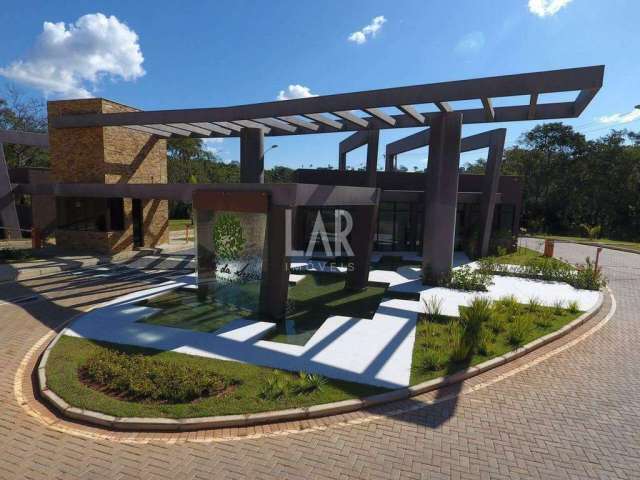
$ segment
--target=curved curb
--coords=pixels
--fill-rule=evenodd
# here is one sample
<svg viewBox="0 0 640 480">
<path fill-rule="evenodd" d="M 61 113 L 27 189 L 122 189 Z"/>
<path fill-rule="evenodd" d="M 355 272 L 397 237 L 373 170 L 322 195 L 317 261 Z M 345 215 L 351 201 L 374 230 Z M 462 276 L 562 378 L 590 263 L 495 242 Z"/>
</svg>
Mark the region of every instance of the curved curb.
<svg viewBox="0 0 640 480">
<path fill-rule="evenodd" d="M 551 238 L 554 242 L 559 243 L 579 244 L 580 245 L 596 247 L 600 247 L 604 249 L 609 249 L 623 252 L 628 253 L 636 254 L 640 254 L 640 250 L 636 249 L 628 248 L 621 246 L 596 242 L 571 240 L 557 239 Z M 520 238 L 532 239 L 544 241 L 546 238 L 538 237 L 526 236 Z"/>
<path fill-rule="evenodd" d="M 63 417 L 85 423 L 122 431 L 151 431 L 178 432 L 235 427 L 245 427 L 270 423 L 304 420 L 327 416 L 344 414 L 386 403 L 402 400 L 460 382 L 513 361 L 569 333 L 585 323 L 599 313 L 604 301 L 604 295 L 601 291 L 598 301 L 594 307 L 563 327 L 531 342 L 522 347 L 469 368 L 444 377 L 440 377 L 415 385 L 360 399 L 353 399 L 308 407 L 246 414 L 179 419 L 157 418 L 116 417 L 88 410 L 79 409 L 70 405 L 47 387 L 46 366 L 50 353 L 66 329 L 61 330 L 47 347 L 37 365 L 38 393 Z"/>
</svg>

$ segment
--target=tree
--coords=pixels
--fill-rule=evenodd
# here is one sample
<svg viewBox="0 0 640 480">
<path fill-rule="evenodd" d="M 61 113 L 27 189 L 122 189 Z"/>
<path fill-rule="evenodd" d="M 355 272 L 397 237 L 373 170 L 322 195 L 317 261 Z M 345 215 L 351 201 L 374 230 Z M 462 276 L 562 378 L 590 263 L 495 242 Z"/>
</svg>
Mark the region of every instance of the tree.
<svg viewBox="0 0 640 480">
<path fill-rule="evenodd" d="M 44 104 L 42 100 L 27 97 L 14 87 L 9 87 L 4 98 L 0 98 L 0 129 L 43 133 L 47 131 L 47 119 Z M 37 147 L 8 144 L 3 147 L 9 167 L 49 167 L 48 151 Z"/>
</svg>

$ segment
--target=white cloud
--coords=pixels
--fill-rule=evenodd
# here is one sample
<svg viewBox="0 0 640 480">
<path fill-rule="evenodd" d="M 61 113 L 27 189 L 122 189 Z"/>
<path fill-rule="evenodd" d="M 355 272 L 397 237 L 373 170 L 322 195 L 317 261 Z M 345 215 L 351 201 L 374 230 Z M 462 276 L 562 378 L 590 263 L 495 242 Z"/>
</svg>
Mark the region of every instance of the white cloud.
<svg viewBox="0 0 640 480">
<path fill-rule="evenodd" d="M 145 74 L 142 64 L 144 60 L 140 47 L 137 34 L 114 16 L 106 16 L 101 13 L 83 15 L 74 22 L 67 25 L 63 22 L 56 23 L 44 22 L 43 29 L 36 39 L 35 44 L 25 59 L 16 60 L 6 67 L 0 67 L 0 75 L 43 91 L 47 95 L 53 95 L 67 98 L 92 96 L 91 90 L 102 80 L 106 78 L 129 81 L 137 79 Z"/>
<path fill-rule="evenodd" d="M 364 27 L 360 30 L 352 33 L 349 35 L 348 40 L 356 43 L 357 44 L 363 44 L 370 38 L 375 37 L 382 26 L 388 20 L 383 16 L 378 16 L 373 18 L 372 22 Z"/>
<path fill-rule="evenodd" d="M 599 122 L 606 124 L 624 124 L 632 122 L 640 118 L 640 109 L 634 109 L 634 110 L 625 114 L 617 113 L 607 116 L 603 116 L 598 118 Z"/>
<path fill-rule="evenodd" d="M 314 97 L 318 95 L 311 93 L 310 88 L 302 85 L 296 84 L 290 84 L 286 90 L 281 90 L 277 96 L 277 100 L 288 100 L 292 99 Z"/>
<path fill-rule="evenodd" d="M 455 48 L 456 53 L 471 53 L 480 50 L 484 46 L 485 42 L 485 37 L 482 31 L 474 31 L 467 34 L 460 39 Z"/>
<path fill-rule="evenodd" d="M 214 154 L 221 154 L 222 150 L 221 151 L 220 146 L 224 140 L 223 138 L 206 138 L 202 140 L 204 149 Z"/>
<path fill-rule="evenodd" d="M 534 14 L 542 18 L 548 16 L 552 16 L 556 14 L 559 10 L 567 6 L 572 0 L 529 0 L 528 5 L 529 11 Z"/>
</svg>

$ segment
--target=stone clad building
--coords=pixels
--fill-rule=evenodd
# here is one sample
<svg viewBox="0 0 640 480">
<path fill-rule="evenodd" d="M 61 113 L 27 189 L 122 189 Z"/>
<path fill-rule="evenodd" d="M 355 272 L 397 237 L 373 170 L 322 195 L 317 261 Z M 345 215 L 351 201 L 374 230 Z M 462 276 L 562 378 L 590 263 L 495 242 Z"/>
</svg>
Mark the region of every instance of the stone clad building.
<svg viewBox="0 0 640 480">
<path fill-rule="evenodd" d="M 58 183 L 88 183 L 111 184 L 135 183 L 142 184 L 167 183 L 167 168 L 166 141 L 156 136 L 122 127 L 102 127 L 59 129 L 49 126 L 49 141 L 52 181 Z M 84 198 L 59 196 L 56 202 L 58 223 L 55 232 L 56 242 L 59 247 L 72 250 L 85 250 L 108 254 L 116 254 L 138 247 L 150 247 L 169 242 L 168 213 L 168 201 L 155 199 L 144 200 L 118 197 L 112 198 Z M 131 112 L 136 109 L 101 98 L 48 101 L 48 118 L 66 114 Z"/>
</svg>

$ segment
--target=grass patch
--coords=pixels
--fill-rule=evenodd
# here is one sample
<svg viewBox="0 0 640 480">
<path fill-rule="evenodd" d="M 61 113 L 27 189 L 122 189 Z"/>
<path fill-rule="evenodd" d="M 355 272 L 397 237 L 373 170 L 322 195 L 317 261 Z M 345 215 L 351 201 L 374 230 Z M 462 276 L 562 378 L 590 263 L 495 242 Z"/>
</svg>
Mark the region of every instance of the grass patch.
<svg viewBox="0 0 640 480">
<path fill-rule="evenodd" d="M 193 230 L 193 226 L 191 220 L 192 219 L 170 219 L 169 222 L 169 227 L 170 231 L 184 231 L 187 224 L 190 228 L 190 230 Z"/>
<path fill-rule="evenodd" d="M 38 259 L 34 255 L 32 249 L 22 249 L 4 248 L 0 248 L 0 263 L 11 263 L 31 261 Z"/>
<path fill-rule="evenodd" d="M 590 239 L 586 237 L 574 236 L 550 235 L 534 235 L 534 238 L 548 239 L 575 242 L 581 242 L 596 243 L 607 247 L 607 245 L 632 249 L 640 251 L 640 242 L 636 242 L 617 240 L 605 238 Z"/>
<path fill-rule="evenodd" d="M 429 313 L 420 316 L 418 321 L 412 362 L 411 384 L 416 384 L 459 371 L 501 355 L 560 328 L 578 317 L 581 312 L 563 308 L 539 306 L 534 300 L 535 308 L 533 312 L 529 304 L 524 305 L 515 302 L 513 298 L 506 297 L 492 303 L 476 300 L 470 307 L 461 307 L 461 317 L 457 318 Z"/>
<path fill-rule="evenodd" d="M 326 379 L 322 377 L 293 373 L 247 364 L 202 358 L 178 353 L 96 342 L 67 336 L 62 336 L 51 352 L 47 366 L 48 387 L 71 405 L 119 417 L 148 417 L 183 418 L 248 413 L 308 406 L 361 397 L 384 392 L 385 389 L 355 383 Z M 175 368 L 183 371 L 206 372 L 231 388 L 226 388 L 218 393 L 181 403 L 128 401 L 87 385 L 81 378 L 82 369 L 92 357 L 105 349 L 129 356 L 141 355 L 154 362 L 159 362 L 167 368 Z M 260 395 L 274 376 L 284 388 L 281 395 Z"/>
<path fill-rule="evenodd" d="M 417 267 L 421 267 L 420 262 L 409 260 L 404 260 L 402 256 L 396 255 L 383 255 L 377 263 L 371 263 L 371 270 L 384 270 L 395 271 L 399 268 L 405 266 Z"/>
<path fill-rule="evenodd" d="M 547 258 L 537 251 L 523 247 L 518 247 L 516 251 L 500 256 L 492 257 L 496 263 L 502 264 L 519 265 L 525 265 L 531 262 L 542 261 L 548 261 L 560 265 L 566 265 L 566 263 L 556 258 Z"/>
</svg>

